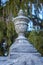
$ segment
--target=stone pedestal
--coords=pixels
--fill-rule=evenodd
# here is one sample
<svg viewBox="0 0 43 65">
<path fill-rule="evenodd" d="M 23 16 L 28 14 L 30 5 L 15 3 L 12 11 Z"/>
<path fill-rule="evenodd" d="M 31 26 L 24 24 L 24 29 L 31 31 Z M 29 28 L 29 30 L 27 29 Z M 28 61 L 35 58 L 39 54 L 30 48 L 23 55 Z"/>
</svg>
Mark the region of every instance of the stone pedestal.
<svg viewBox="0 0 43 65">
<path fill-rule="evenodd" d="M 25 36 L 25 33 L 27 30 L 29 19 L 29 18 L 25 16 L 24 12 L 21 10 L 20 10 L 17 17 L 15 18 L 13 18 L 14 26 L 15 24 L 15 29 L 18 34 L 18 36 L 15 41 L 10 48 L 9 57 L 9 61 L 11 64 L 12 65 L 43 65 L 43 64 L 40 59 L 41 56 L 40 53 L 39 54 L 35 48 L 34 48 L 32 44 L 30 44 L 30 43 Z"/>
</svg>

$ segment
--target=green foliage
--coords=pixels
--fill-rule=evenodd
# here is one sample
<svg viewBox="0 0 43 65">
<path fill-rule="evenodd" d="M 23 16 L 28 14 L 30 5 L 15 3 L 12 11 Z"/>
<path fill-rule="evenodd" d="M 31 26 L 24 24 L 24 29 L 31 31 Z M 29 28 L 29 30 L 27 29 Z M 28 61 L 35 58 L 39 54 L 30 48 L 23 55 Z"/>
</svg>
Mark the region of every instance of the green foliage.
<svg viewBox="0 0 43 65">
<path fill-rule="evenodd" d="M 8 22 L 7 25 L 7 30 L 6 37 L 8 42 L 7 42 L 9 46 L 12 44 L 17 35 L 14 28 L 14 23 L 12 22 Z"/>
<path fill-rule="evenodd" d="M 0 43 L 2 40 L 3 36 L 3 32 L 1 30 L 0 32 Z"/>
<path fill-rule="evenodd" d="M 0 22 L 0 42 L 1 42 L 5 35 L 6 27 L 6 23 L 1 21 Z"/>
<path fill-rule="evenodd" d="M 2 45 L 5 38 L 6 41 L 7 47 L 7 50 L 14 41 L 17 36 L 16 31 L 15 33 L 14 23 L 12 22 L 8 22 L 0 21 L 0 55 L 5 55 L 3 54 L 4 52 L 2 54 L 3 49 Z"/>
<path fill-rule="evenodd" d="M 30 32 L 30 34 L 28 38 L 30 41 L 36 48 L 43 56 L 43 35 L 42 37 L 43 33 L 43 32 L 39 31 L 41 32 L 38 33 L 34 31 Z M 41 33 L 42 33 L 42 34 L 41 35 Z"/>
</svg>

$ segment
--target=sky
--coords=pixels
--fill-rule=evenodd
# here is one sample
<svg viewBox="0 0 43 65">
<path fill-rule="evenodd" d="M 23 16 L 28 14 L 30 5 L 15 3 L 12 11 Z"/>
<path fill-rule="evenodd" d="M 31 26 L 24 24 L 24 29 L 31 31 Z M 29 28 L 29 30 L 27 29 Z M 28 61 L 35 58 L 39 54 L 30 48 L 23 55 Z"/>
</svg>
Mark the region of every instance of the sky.
<svg viewBox="0 0 43 65">
<path fill-rule="evenodd" d="M 2 0 L 3 3 L 7 2 L 5 1 L 7 0 Z"/>
</svg>

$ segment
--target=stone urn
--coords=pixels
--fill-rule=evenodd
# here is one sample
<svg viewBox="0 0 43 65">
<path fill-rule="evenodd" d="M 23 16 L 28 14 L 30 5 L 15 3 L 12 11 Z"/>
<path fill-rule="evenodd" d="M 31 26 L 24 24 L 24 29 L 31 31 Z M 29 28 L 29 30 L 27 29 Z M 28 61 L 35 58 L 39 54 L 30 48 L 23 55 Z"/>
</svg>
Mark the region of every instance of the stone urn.
<svg viewBox="0 0 43 65">
<path fill-rule="evenodd" d="M 17 32 L 18 36 L 15 40 L 15 42 L 11 45 L 9 53 L 9 58 L 11 65 L 43 65 L 43 64 L 40 59 L 41 56 L 40 53 L 37 52 L 37 51 L 33 46 L 27 39 L 25 36 L 25 34 L 27 30 L 29 19 L 30 18 L 26 17 L 23 11 L 24 10 L 20 10 L 17 17 L 13 18 L 13 20 L 16 32 Z"/>
<path fill-rule="evenodd" d="M 24 10 L 20 10 L 17 17 L 13 19 L 14 25 L 15 25 L 15 29 L 19 36 L 20 35 L 24 35 L 24 34 L 27 30 L 29 20 L 30 19 L 26 17 L 23 11 Z"/>
</svg>

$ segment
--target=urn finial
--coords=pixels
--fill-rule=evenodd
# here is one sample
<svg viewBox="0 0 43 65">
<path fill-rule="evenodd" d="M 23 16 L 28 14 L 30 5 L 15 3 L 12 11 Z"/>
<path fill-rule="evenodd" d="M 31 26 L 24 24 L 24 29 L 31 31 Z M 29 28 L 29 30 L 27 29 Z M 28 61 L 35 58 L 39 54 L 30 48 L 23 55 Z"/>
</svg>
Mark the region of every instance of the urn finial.
<svg viewBox="0 0 43 65">
<path fill-rule="evenodd" d="M 24 16 L 25 15 L 22 9 L 21 8 L 18 14 L 18 16 Z"/>
</svg>

